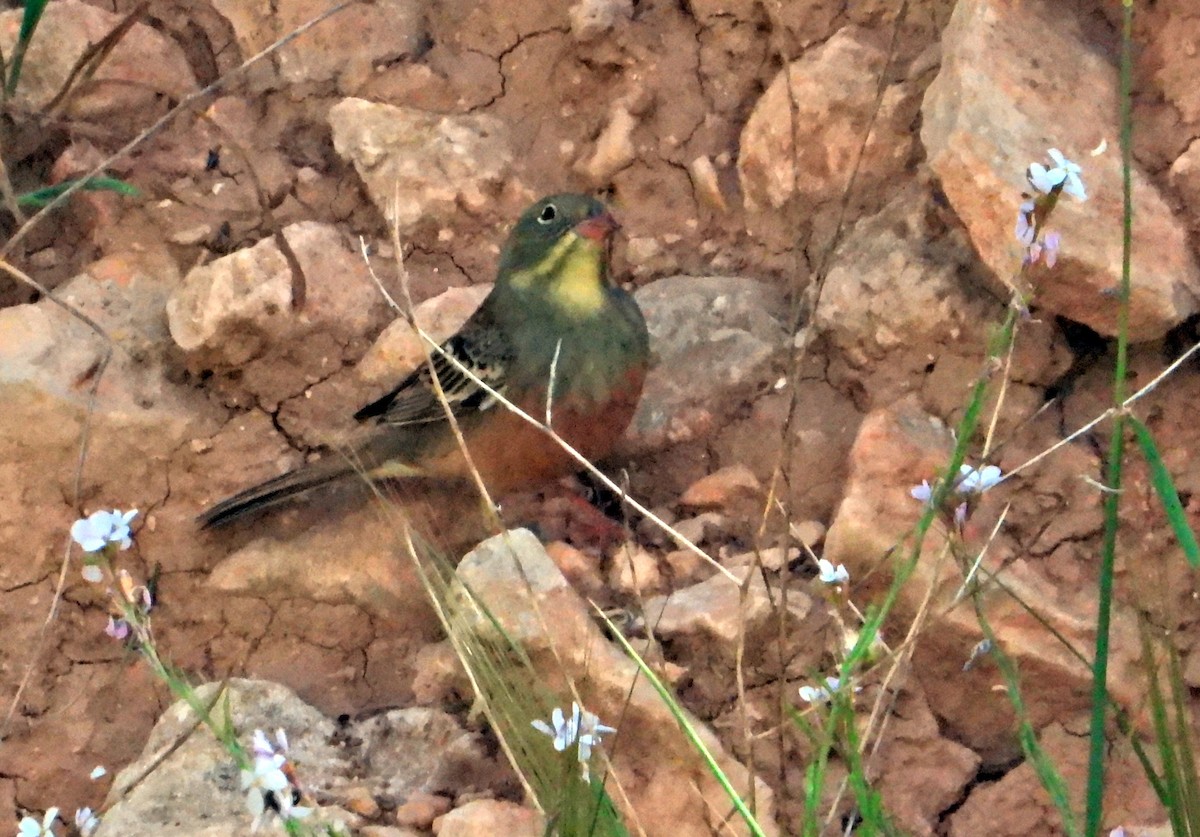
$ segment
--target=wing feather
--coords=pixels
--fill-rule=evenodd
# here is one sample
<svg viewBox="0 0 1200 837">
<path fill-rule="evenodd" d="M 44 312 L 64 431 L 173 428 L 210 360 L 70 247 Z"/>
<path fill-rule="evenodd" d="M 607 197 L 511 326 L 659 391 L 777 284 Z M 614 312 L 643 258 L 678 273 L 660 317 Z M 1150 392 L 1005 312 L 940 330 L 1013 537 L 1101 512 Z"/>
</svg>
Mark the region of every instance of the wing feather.
<svg viewBox="0 0 1200 837">
<path fill-rule="evenodd" d="M 495 390 L 503 392 L 512 355 L 511 346 L 484 306 L 472 316 L 460 331 L 442 344 L 442 348 Z M 378 423 L 396 427 L 442 421 L 447 418 L 436 394 L 429 365 L 423 364 L 390 392 L 359 410 L 354 417 L 360 421 L 374 418 Z M 440 353 L 433 353 L 432 363 L 452 413 L 457 417 L 486 409 L 494 402 L 493 398 Z"/>
</svg>

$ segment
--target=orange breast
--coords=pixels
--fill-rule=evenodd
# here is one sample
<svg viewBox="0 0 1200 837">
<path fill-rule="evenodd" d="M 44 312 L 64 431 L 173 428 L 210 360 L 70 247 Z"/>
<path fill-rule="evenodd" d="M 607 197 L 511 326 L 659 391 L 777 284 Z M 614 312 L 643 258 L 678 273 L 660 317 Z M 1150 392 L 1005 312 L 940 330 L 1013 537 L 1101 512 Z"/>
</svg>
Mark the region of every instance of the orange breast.
<svg viewBox="0 0 1200 837">
<path fill-rule="evenodd" d="M 580 470 L 581 466 L 544 432 L 497 403 L 476 424 L 462 431 L 475 465 L 490 491 L 497 494 L 534 488 L 552 479 Z M 632 419 L 644 383 L 644 369 L 629 374 L 623 384 L 615 389 L 607 402 L 599 405 L 585 399 L 564 398 L 553 405 L 553 428 L 564 440 L 589 460 L 595 461 L 609 453 Z M 455 445 L 454 449 L 423 464 L 428 475 L 443 478 L 469 478 L 469 473 L 460 450 Z M 527 396 L 517 403 L 534 418 L 545 419 L 545 401 Z"/>
</svg>

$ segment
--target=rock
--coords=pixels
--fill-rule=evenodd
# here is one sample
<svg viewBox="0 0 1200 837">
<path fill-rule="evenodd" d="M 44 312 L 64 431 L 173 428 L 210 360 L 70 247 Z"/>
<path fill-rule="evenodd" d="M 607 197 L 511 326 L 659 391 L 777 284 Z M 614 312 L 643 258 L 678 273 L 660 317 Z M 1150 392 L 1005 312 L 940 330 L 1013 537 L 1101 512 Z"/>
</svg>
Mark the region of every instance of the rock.
<svg viewBox="0 0 1200 837">
<path fill-rule="evenodd" d="M 815 549 L 825 538 L 827 531 L 826 525 L 820 521 L 808 520 L 792 524 L 791 533 L 793 538 L 810 549 Z"/>
<path fill-rule="evenodd" d="M 417 55 L 426 37 L 424 22 L 426 3 L 421 0 L 383 0 L 377 3 L 352 5 L 283 46 L 272 60 L 260 62 L 247 72 L 254 90 L 262 91 L 281 86 L 335 81 L 350 84 L 371 73 L 377 65 L 396 62 Z M 278 39 L 311 20 L 329 8 L 311 0 L 214 0 L 213 6 L 232 25 L 238 46 L 244 56 L 254 55 Z M 355 39 L 345 39 L 344 32 L 356 32 Z"/>
<path fill-rule="evenodd" d="M 879 747 L 878 777 L 873 780 L 873 786 L 879 791 L 887 811 L 904 833 L 929 837 L 936 834 L 942 815 L 962 798 L 967 787 L 975 780 L 980 763 L 979 757 L 968 748 L 942 735 L 935 717 L 919 689 L 906 688 L 899 691 L 890 719 L 882 734 L 884 738 Z"/>
<path fill-rule="evenodd" d="M 166 305 L 172 339 L 187 353 L 189 365 L 198 370 L 239 370 L 235 385 L 264 405 L 272 405 L 338 370 L 357 342 L 378 327 L 386 316 L 386 304 L 361 259 L 346 244 L 342 235 L 334 226 L 304 221 L 282 231 L 302 269 L 305 295 L 301 309 L 293 310 L 295 278 L 274 238 L 192 270 Z"/>
<path fill-rule="evenodd" d="M 845 497 L 827 533 L 823 558 L 846 566 L 854 583 L 855 597 L 866 601 L 882 593 L 891 579 L 893 564 L 908 560 L 908 549 L 895 550 L 918 520 L 922 506 L 909 495 L 911 487 L 935 476 L 953 448 L 949 429 L 907 400 L 865 417 L 853 448 Z M 960 670 L 983 635 L 970 607 L 950 607 L 963 581 L 956 564 L 940 559 L 941 539 L 932 533 L 909 581 L 900 589 L 894 619 L 905 620 L 926 607 L 932 615 L 914 658 L 913 670 L 940 722 L 957 731 L 956 737 L 993 764 L 1015 756 L 1011 709 L 1007 698 L 993 687 L 999 677 L 992 664 L 977 664 L 968 671 Z M 986 552 L 982 567 L 988 571 L 1000 571 L 1008 592 L 992 585 L 983 592 L 983 604 L 997 637 L 1022 672 L 1022 695 L 1034 727 L 1089 705 L 1090 672 L 1056 642 L 1048 642 L 1046 630 L 1016 602 L 1036 602 L 1040 617 L 1079 648 L 1092 644 L 1094 598 L 1086 587 L 1066 589 L 1047 581 L 1002 530 Z M 1111 698 L 1132 711 L 1137 701 L 1139 649 L 1133 617 L 1120 606 L 1114 610 L 1110 664 Z M 985 520 L 1002 506 L 1008 484 L 986 495 L 974 515 Z M 974 518 L 968 523 L 968 548 L 980 547 L 989 527 Z"/>
<path fill-rule="evenodd" d="M 340 795 L 343 807 L 352 813 L 368 819 L 373 819 L 380 814 L 380 807 L 368 788 L 361 786 L 352 786 L 342 791 Z"/>
<path fill-rule="evenodd" d="M 985 276 L 972 274 L 977 259 L 968 244 L 953 232 L 940 236 L 929 226 L 930 205 L 924 193 L 914 187 L 903 191 L 876 215 L 858 221 L 836 251 L 814 322 L 837 350 L 827 373 L 832 381 L 844 387 L 849 377 L 857 389 L 867 392 L 869 405 L 886 405 L 911 392 L 922 391 L 927 400 L 951 413 L 960 408 L 983 357 L 989 326 L 1003 317 L 1001 302 L 984 290 Z M 1073 358 L 1054 327 L 1033 325 L 1033 332 L 1047 335 L 1020 353 L 1013 376 L 1019 382 L 1048 386 L 1066 371 Z M 1009 426 L 1027 416 L 1019 414 L 1009 416 Z"/>
<path fill-rule="evenodd" d="M 608 122 L 596 141 L 594 151 L 588 159 L 577 164 L 576 170 L 583 175 L 594 185 L 601 185 L 608 182 L 614 174 L 632 163 L 637 155 L 632 140 L 632 133 L 637 125 L 637 120 L 629 111 L 624 104 L 618 104 L 611 110 Z"/>
<path fill-rule="evenodd" d="M 688 166 L 688 170 L 698 202 L 714 211 L 722 213 L 728 212 L 728 206 L 721 190 L 717 173 L 709 156 L 702 155 L 693 159 Z"/>
<path fill-rule="evenodd" d="M 118 773 L 105 803 L 112 806 L 104 815 L 95 837 L 141 837 L 145 835 L 216 835 L 248 833 L 251 819 L 235 761 L 206 728 L 194 729 L 198 719 L 182 700 L 169 707 L 155 726 L 139 759 Z M 249 733 L 258 728 L 271 735 L 279 728 L 287 731 L 290 758 L 298 767 L 300 784 L 311 793 L 327 794 L 353 769 L 346 753 L 330 742 L 335 732 L 334 724 L 281 685 L 237 678 L 229 681 L 230 711 L 243 734 L 238 737 L 248 745 Z M 306 823 L 343 822 L 350 815 L 335 808 L 320 807 Z M 201 702 L 210 702 L 219 684 L 207 684 L 197 689 Z M 225 715 L 219 705 L 213 714 L 218 719 Z"/>
<path fill-rule="evenodd" d="M 664 557 L 664 561 L 670 569 L 669 579 L 672 587 L 684 586 L 699 580 L 703 569 L 707 569 L 709 565 L 695 552 L 689 549 L 681 549 L 668 552 Z"/>
<path fill-rule="evenodd" d="M 395 387 L 397 383 L 427 360 L 421 338 L 410 327 L 405 317 L 396 315 L 348 374 L 334 375 L 306 389 L 303 398 L 294 398 L 281 405 L 276 420 L 289 438 L 307 446 L 316 446 L 330 443 L 330 428 L 351 430 L 353 426 L 349 419 L 354 410 L 373 401 Z M 456 333 L 492 287 L 485 285 L 451 288 L 414 306 L 414 315 L 418 323 L 434 340 L 441 341 Z"/>
<path fill-rule="evenodd" d="M 609 586 L 627 595 L 643 595 L 658 591 L 663 588 L 663 580 L 657 557 L 642 548 L 628 545 L 618 550 L 612 559 L 608 576 Z"/>
<path fill-rule="evenodd" d="M 363 381 L 381 387 L 379 394 L 392 388 L 398 380 L 426 361 L 426 346 L 404 317 L 398 316 L 381 334 L 356 366 L 357 377 Z M 456 333 L 492 289 L 491 283 L 464 287 L 452 287 L 437 296 L 417 304 L 413 308 L 413 315 L 418 326 L 440 343 Z"/>
<path fill-rule="evenodd" d="M 1152 79 L 1155 88 L 1177 110 L 1185 123 L 1195 126 L 1200 122 L 1200 91 L 1194 81 L 1200 74 L 1200 58 L 1195 49 L 1196 39 L 1200 31 L 1200 18 L 1196 14 L 1196 7 L 1187 0 L 1171 0 L 1156 4 L 1154 20 L 1141 21 L 1144 52 L 1137 60 L 1137 71 Z"/>
<path fill-rule="evenodd" d="M 857 189 L 900 175 L 906 165 L 913 139 L 901 105 L 903 96 L 898 85 L 890 87 L 880 112 L 876 115 L 879 75 L 889 59 L 885 45 L 876 43 L 872 32 L 847 26 L 780 72 L 756 103 L 741 133 L 738 172 L 747 211 L 777 210 L 794 197 L 814 206 L 840 197 L 862 150 Z M 871 127 L 865 147 L 862 139 Z"/>
<path fill-rule="evenodd" d="M 497 627 L 523 647 L 546 682 L 560 683 L 564 675 L 575 681 L 584 706 L 606 720 L 616 720 L 621 730 L 604 743 L 641 826 L 649 833 L 708 833 L 707 811 L 710 804 L 724 810 L 728 800 L 680 734 L 673 716 L 626 655 L 611 645 L 594 623 L 591 608 L 577 596 L 530 532 L 516 529 L 485 541 L 461 561 L 456 574 L 489 609 L 491 617 L 470 616 L 480 639 L 496 638 Z M 734 761 L 702 722 L 689 719 L 739 793 L 747 793 L 747 770 Z M 757 785 L 757 815 L 767 834 L 776 834 L 772 793 L 761 781 Z M 635 735 L 640 745 L 636 749 L 615 744 L 622 733 Z M 735 820 L 726 825 L 736 833 L 745 833 Z M 543 625 L 554 625 L 552 634 L 545 633 Z M 638 782 L 625 781 L 624 777 L 638 776 Z"/>
<path fill-rule="evenodd" d="M 1169 172 L 1169 183 L 1182 200 L 1186 211 L 1194 229 L 1200 229 L 1200 140 L 1195 140 L 1188 146 L 1187 150 L 1172 163 Z"/>
<path fill-rule="evenodd" d="M 746 590 L 744 602 L 738 589 L 724 576 L 715 576 L 703 582 L 646 601 L 645 622 L 655 627 L 656 634 L 694 649 L 732 661 L 739 636 L 744 632 L 749 646 L 753 644 L 749 638 L 765 630 L 777 630 L 775 606 L 760 575 L 754 573 Z M 811 600 L 800 591 L 794 589 L 790 592 L 788 605 L 793 617 L 803 619 L 811 609 Z"/>
<path fill-rule="evenodd" d="M 1049 220 L 1049 227 L 1061 233 L 1063 246 L 1055 268 L 1036 265 L 1030 272 L 1035 304 L 1046 312 L 1067 317 L 1109 337 L 1115 335 L 1122 246 L 1118 225 L 1123 211 L 1119 154 L 1084 157 L 1103 138 L 1117 137 L 1117 72 L 1081 31 L 1079 20 L 1051 3 L 1012 3 L 1005 0 L 970 0 L 956 4 L 943 36 L 941 69 L 925 95 L 921 137 L 945 195 L 965 226 L 982 261 L 1001 278 L 1015 274 L 1022 260 L 1022 247 L 1012 234 L 1029 164 L 1044 161 L 1047 147 L 1057 147 L 1081 165 L 1089 199 L 1083 203 L 1064 198 Z M 1199 309 L 1200 274 L 1183 227 L 1142 172 L 1133 167 L 1133 263 L 1129 334 L 1134 341 L 1155 340 Z M 1078 97 L 1079 77 L 1093 79 L 1088 97 Z M 1029 67 L 1040 66 L 1036 88 L 1029 84 Z"/>
<path fill-rule="evenodd" d="M 859 220 L 836 251 L 815 317 L 815 324 L 836 350 L 824 373 L 835 386 L 860 392 L 859 401 L 870 407 L 886 405 L 916 391 L 929 411 L 948 419 L 958 415 L 976 377 L 980 375 L 990 327 L 1005 316 L 1000 301 L 986 291 L 987 278 L 976 268 L 977 259 L 964 237 L 954 231 L 940 235 L 930 226 L 931 207 L 925 193 L 914 187 L 902 191 L 876 215 Z M 1013 359 L 1012 384 L 1001 415 L 1000 432 L 1009 433 L 1043 405 L 1045 389 L 1069 369 L 1073 356 L 1054 322 L 1022 323 L 1022 338 Z"/>
<path fill-rule="evenodd" d="M 801 551 L 797 548 L 786 549 L 780 546 L 762 548 L 756 552 L 746 552 L 733 555 L 721 562 L 726 567 L 733 568 L 751 566 L 759 563 L 766 570 L 777 572 L 781 571 L 801 557 Z"/>
<path fill-rule="evenodd" d="M 762 486 L 755 475 L 744 465 L 738 464 L 724 467 L 702 478 L 691 485 L 680 498 L 679 504 L 684 507 L 699 509 L 714 509 L 725 510 L 736 501 L 748 498 L 762 498 Z"/>
<path fill-rule="evenodd" d="M 471 684 L 449 639 L 424 645 L 416 654 L 412 684 L 415 700 L 419 705 L 433 706 L 444 705 L 459 695 L 471 695 Z"/>
<path fill-rule="evenodd" d="M 778 665 L 780 626 L 778 592 L 769 592 L 758 569 L 748 569 L 749 579 L 743 592 L 721 575 L 646 601 L 645 624 L 661 640 L 669 644 L 671 661 L 685 666 L 690 677 L 684 696 L 689 705 L 706 715 L 717 713 L 737 700 L 737 679 L 731 676 L 737 665 L 739 642 L 743 645 L 742 665 L 755 682 L 761 681 L 764 672 Z M 783 653 L 787 660 L 805 652 L 804 646 L 810 646 L 811 626 L 806 621 L 812 612 L 812 601 L 805 593 L 793 587 L 789 592 L 787 617 L 788 647 Z"/>
<path fill-rule="evenodd" d="M 100 64 L 88 84 L 76 86 L 77 94 L 70 99 L 60 117 L 109 125 L 141 125 L 157 114 L 160 94 L 179 99 L 198 89 L 196 80 L 180 47 L 151 26 L 135 22 Z M 76 0 L 61 0 L 47 6 L 25 56 L 21 77 L 12 104 L 20 111 L 40 111 L 60 92 L 69 75 L 90 44 L 96 44 L 117 26 L 125 17 Z M 0 14 L 0 48 L 5 56 L 12 56 L 23 12 L 17 9 Z"/>
<path fill-rule="evenodd" d="M 729 521 L 725 516 L 716 512 L 705 512 L 696 516 L 682 519 L 673 524 L 673 527 L 678 534 L 697 545 L 713 540 L 728 527 Z"/>
<path fill-rule="evenodd" d="M 421 225 L 431 226 L 449 223 L 463 210 L 480 215 L 493 201 L 506 179 L 513 160 L 505 126 L 497 118 L 482 114 L 444 116 L 406 107 L 398 107 L 348 98 L 333 106 L 328 113 L 336 152 L 354 165 L 374 203 L 386 219 L 397 224 L 401 238 L 411 237 Z"/>
<path fill-rule="evenodd" d="M 160 506 L 172 490 L 167 463 L 193 437 L 213 432 L 222 421 L 221 413 L 190 387 L 175 386 L 167 379 L 166 334 L 161 310 L 172 286 L 179 281 L 173 260 L 163 251 L 116 254 L 94 264 L 55 290 L 54 298 L 73 306 L 111 335 L 112 355 L 104 368 L 106 342 L 52 300 L 0 308 L 0 403 L 4 404 L 0 430 L 0 470 L 9 489 L 9 513 L 0 525 L 0 538 L 7 543 L 61 543 L 74 518 L 100 508 L 147 509 Z M 45 578 L 50 550 L 38 548 L 29 560 L 0 567 L 0 580 L 10 592 L 29 584 L 28 595 L 36 595 L 37 579 Z M 80 472 L 80 442 L 88 436 L 86 467 Z M 92 388 L 96 384 L 94 413 L 86 419 Z M 195 554 L 195 548 L 184 546 L 180 553 Z M 77 474 L 82 475 L 76 500 Z M 143 529 L 144 515 L 134 526 Z M 148 543 L 165 545 L 158 537 Z"/>
<path fill-rule="evenodd" d="M 532 809 L 502 800 L 477 799 L 444 815 L 434 830 L 439 837 L 490 837 L 501 834 L 513 837 L 541 837 L 546 831 L 545 817 Z"/>
<path fill-rule="evenodd" d="M 448 797 L 418 791 L 409 796 L 407 800 L 395 809 L 395 818 L 398 825 L 426 831 L 430 829 L 435 819 L 449 811 L 451 807 L 451 801 Z"/>
<path fill-rule="evenodd" d="M 644 453 L 682 442 L 705 439 L 717 431 L 745 397 L 779 376 L 788 341 L 778 314 L 787 309 L 777 288 L 743 278 L 676 276 L 659 280 L 639 289 L 635 296 L 647 318 L 655 360 L 640 404 L 620 448 L 626 453 Z"/>
<path fill-rule="evenodd" d="M 633 12 L 633 0 L 578 0 L 568 11 L 572 34 L 575 39 L 582 42 L 590 41 L 612 30 L 620 21 L 631 19 Z"/>
<path fill-rule="evenodd" d="M 600 573 L 599 559 L 562 541 L 554 541 L 546 545 L 546 551 L 558 568 L 576 590 L 587 596 L 594 596 L 603 589 L 604 583 Z"/>
<path fill-rule="evenodd" d="M 507 761 L 502 768 L 493 755 L 488 757 L 481 736 L 464 730 L 456 718 L 440 710 L 426 707 L 411 707 L 389 711 L 356 724 L 355 733 L 362 738 L 359 759 L 372 792 L 377 798 L 396 800 L 408 799 L 418 794 L 438 794 L 454 796 L 476 792 L 491 787 L 490 781 L 507 768 Z"/>
<path fill-rule="evenodd" d="M 420 829 L 408 827 L 398 827 L 375 825 L 367 825 L 358 830 L 362 837 L 426 837 L 428 829 Z"/>
<path fill-rule="evenodd" d="M 950 814 L 948 834 L 952 837 L 973 837 L 984 834 L 1000 837 L 1022 837 L 1033 834 L 1053 834 L 1061 831 L 1061 821 L 1031 763 L 1023 761 L 993 782 L 982 782 L 975 786 L 960 807 Z M 1103 807 L 1108 825 L 1112 817 L 1149 823 L 1162 816 L 1144 779 L 1144 774 L 1125 738 L 1116 737 L 1108 745 Z M 1039 743 L 1063 779 L 1070 800 L 1083 800 L 1086 780 L 1088 740 L 1086 735 L 1087 723 L 1084 717 L 1070 718 L 1068 723 L 1052 723 L 1039 737 Z"/>
</svg>

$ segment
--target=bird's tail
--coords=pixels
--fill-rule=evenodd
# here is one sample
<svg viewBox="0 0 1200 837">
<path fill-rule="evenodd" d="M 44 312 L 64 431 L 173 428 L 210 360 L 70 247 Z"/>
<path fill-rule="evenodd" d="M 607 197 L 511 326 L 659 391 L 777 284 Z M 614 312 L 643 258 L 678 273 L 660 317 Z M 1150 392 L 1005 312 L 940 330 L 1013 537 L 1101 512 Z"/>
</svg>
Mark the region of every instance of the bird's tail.
<svg viewBox="0 0 1200 837">
<path fill-rule="evenodd" d="M 354 474 L 357 470 L 349 458 L 335 453 L 327 457 L 305 465 L 255 486 L 246 489 L 211 506 L 197 517 L 197 522 L 201 528 L 214 528 L 222 526 L 238 518 L 270 507 L 310 490 Z"/>
</svg>

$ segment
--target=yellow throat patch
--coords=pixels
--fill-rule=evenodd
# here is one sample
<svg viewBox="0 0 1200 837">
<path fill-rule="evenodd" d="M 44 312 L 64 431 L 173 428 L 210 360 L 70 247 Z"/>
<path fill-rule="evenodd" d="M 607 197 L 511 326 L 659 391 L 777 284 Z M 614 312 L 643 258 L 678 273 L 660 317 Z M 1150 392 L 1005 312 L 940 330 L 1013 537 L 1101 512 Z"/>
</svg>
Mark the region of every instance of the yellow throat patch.
<svg viewBox="0 0 1200 837">
<path fill-rule="evenodd" d="M 527 289 L 536 282 L 544 282 L 546 297 L 570 315 L 581 319 L 594 314 L 605 305 L 605 282 L 602 271 L 603 254 L 600 246 L 569 230 L 549 251 L 543 259 L 530 269 L 517 272 L 512 278 L 512 285 Z"/>
</svg>

